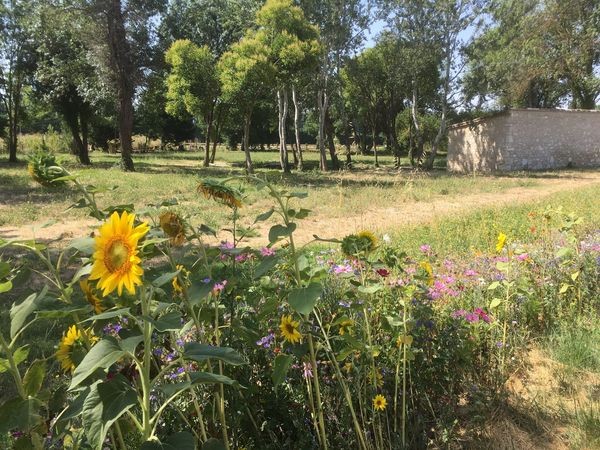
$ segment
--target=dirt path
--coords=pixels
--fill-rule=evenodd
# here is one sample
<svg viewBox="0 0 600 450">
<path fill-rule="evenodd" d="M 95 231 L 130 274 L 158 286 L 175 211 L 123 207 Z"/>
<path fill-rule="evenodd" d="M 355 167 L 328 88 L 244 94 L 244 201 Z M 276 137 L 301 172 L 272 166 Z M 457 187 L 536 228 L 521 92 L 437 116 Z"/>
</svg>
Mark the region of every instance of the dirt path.
<svg viewBox="0 0 600 450">
<path fill-rule="evenodd" d="M 598 187 L 600 196 L 600 171 L 598 172 L 583 172 L 563 173 L 558 178 L 537 178 L 535 186 L 510 188 L 500 192 L 467 194 L 461 197 L 440 197 L 428 202 L 419 202 L 411 201 L 384 208 L 367 208 L 352 215 L 341 218 L 332 218 L 312 216 L 300 222 L 294 238 L 300 243 L 310 242 L 315 234 L 323 238 L 343 236 L 364 229 L 382 233 L 407 225 L 432 222 L 441 217 L 446 217 L 469 212 L 491 206 L 511 205 L 543 199 L 559 192 L 566 192 L 593 185 Z M 34 239 L 48 241 L 68 240 L 90 234 L 98 224 L 97 220 L 89 219 L 59 221 L 54 223 L 38 222 L 18 227 L 10 226 L 0 227 L 0 239 Z M 259 231 L 265 237 L 271 224 L 265 223 Z M 264 237 L 251 239 L 250 243 L 259 245 L 265 241 Z"/>
<path fill-rule="evenodd" d="M 511 205 L 533 201 L 548 197 L 559 192 L 570 191 L 593 185 L 598 187 L 600 200 L 600 170 L 599 172 L 573 173 L 571 177 L 543 179 L 536 179 L 537 185 L 532 187 L 524 187 L 510 188 L 501 192 L 468 194 L 461 197 L 438 198 L 430 202 L 409 202 L 384 208 L 368 208 L 353 215 L 342 218 L 326 218 L 310 217 L 300 223 L 298 229 L 294 235 L 298 241 L 304 243 L 312 240 L 314 233 L 320 237 L 340 237 L 364 229 L 380 232 L 390 231 L 405 225 L 412 225 L 431 222 L 441 217 L 446 217 L 473 211 L 492 206 Z"/>
</svg>

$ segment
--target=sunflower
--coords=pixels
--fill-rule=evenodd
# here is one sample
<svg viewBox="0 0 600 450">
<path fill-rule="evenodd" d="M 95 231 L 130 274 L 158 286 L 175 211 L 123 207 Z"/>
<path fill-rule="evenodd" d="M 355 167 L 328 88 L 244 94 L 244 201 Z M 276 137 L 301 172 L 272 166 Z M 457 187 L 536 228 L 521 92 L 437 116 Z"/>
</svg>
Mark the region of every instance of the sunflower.
<svg viewBox="0 0 600 450">
<path fill-rule="evenodd" d="M 135 286 L 141 284 L 142 269 L 139 265 L 141 261 L 138 255 L 137 242 L 148 232 L 149 228 L 147 224 L 143 223 L 134 228 L 135 215 L 124 211 L 120 217 L 117 212 L 113 213 L 108 222 L 101 226 L 99 234 L 95 239 L 95 251 L 93 256 L 94 262 L 89 279 L 94 280 L 98 279 L 97 287 L 103 290 L 102 296 L 106 296 L 116 289 L 118 290 L 118 295 L 121 295 L 124 285 L 130 294 L 135 294 Z"/>
<path fill-rule="evenodd" d="M 205 196 L 205 198 L 214 200 L 232 208 L 240 208 L 242 205 L 240 198 L 240 192 L 218 181 L 209 179 L 205 179 L 200 182 L 197 190 Z"/>
<path fill-rule="evenodd" d="M 60 363 L 62 368 L 65 372 L 74 370 L 77 365 L 82 361 L 86 353 L 85 339 L 86 337 L 86 330 L 79 330 L 76 325 L 72 325 L 67 331 L 61 340 L 56 353 L 56 357 Z"/>
<path fill-rule="evenodd" d="M 497 239 L 496 248 L 496 252 L 500 253 L 504 247 L 506 243 L 507 237 L 507 235 L 501 232 L 500 232 Z"/>
<path fill-rule="evenodd" d="M 288 315 L 289 316 L 282 316 L 280 326 L 281 334 L 284 339 L 292 344 L 302 341 L 302 334 L 298 331 L 299 323 L 298 321 L 293 321 L 292 316 Z"/>
<path fill-rule="evenodd" d="M 354 325 L 354 321 L 350 319 L 347 319 L 340 322 L 339 327 L 340 325 L 339 334 L 342 335 L 349 333 L 350 335 L 351 329 Z"/>
<path fill-rule="evenodd" d="M 180 275 L 183 280 L 184 287 L 189 287 L 190 285 L 189 276 L 190 272 L 182 265 L 177 265 L 175 268 L 181 272 L 173 278 L 172 285 L 174 292 L 179 294 L 183 292 L 183 288 L 179 281 Z"/>
<path fill-rule="evenodd" d="M 380 411 L 386 410 L 385 409 L 387 405 L 387 401 L 383 395 L 379 394 L 374 397 L 373 402 L 374 409 Z"/>
<path fill-rule="evenodd" d="M 422 261 L 419 263 L 419 267 L 424 270 L 427 274 L 427 284 L 429 285 L 433 285 L 434 281 L 433 273 L 433 269 L 429 261 Z"/>
<path fill-rule="evenodd" d="M 384 382 L 383 380 L 383 376 L 379 370 L 375 370 L 375 372 L 369 372 L 368 378 L 369 382 L 373 384 L 374 381 L 375 386 L 379 388 L 383 387 Z M 375 375 L 375 377 L 372 376 Z"/>
<path fill-rule="evenodd" d="M 160 214 L 159 219 L 160 226 L 166 235 L 170 237 L 170 241 L 173 246 L 178 246 L 182 245 L 185 240 L 185 225 L 182 219 L 175 212 L 167 211 Z"/>
<path fill-rule="evenodd" d="M 341 248 L 344 253 L 349 256 L 354 256 L 360 253 L 368 253 L 372 251 L 377 247 L 378 241 L 377 237 L 372 232 L 364 230 L 356 234 L 349 235 L 343 238 Z"/>
<path fill-rule="evenodd" d="M 98 314 L 102 313 L 106 308 L 103 306 L 102 301 L 93 291 L 93 288 L 89 284 L 88 279 L 83 279 L 85 280 L 80 280 L 80 287 L 85 296 L 85 297 L 88 302 L 93 308 L 95 313 Z"/>
</svg>

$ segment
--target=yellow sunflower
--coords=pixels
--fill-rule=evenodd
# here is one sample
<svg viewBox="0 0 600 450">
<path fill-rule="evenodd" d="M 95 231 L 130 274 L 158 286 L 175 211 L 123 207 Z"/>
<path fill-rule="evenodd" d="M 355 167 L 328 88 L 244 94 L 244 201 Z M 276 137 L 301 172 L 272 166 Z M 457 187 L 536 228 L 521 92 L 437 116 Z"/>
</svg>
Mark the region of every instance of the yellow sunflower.
<svg viewBox="0 0 600 450">
<path fill-rule="evenodd" d="M 183 288 L 179 281 L 180 276 L 183 280 L 183 284 L 187 287 L 191 286 L 190 285 L 189 276 L 190 272 L 182 265 L 176 265 L 176 269 L 180 271 L 179 275 L 173 278 L 172 285 L 174 292 L 179 294 L 183 292 Z"/>
<path fill-rule="evenodd" d="M 289 342 L 293 344 L 297 343 L 302 341 L 302 334 L 298 331 L 299 323 L 300 322 L 292 320 L 292 316 L 288 315 L 289 316 L 282 316 L 280 326 L 281 334 L 284 339 Z"/>
<path fill-rule="evenodd" d="M 341 245 L 342 252 L 349 256 L 355 256 L 361 253 L 368 253 L 372 251 L 377 247 L 378 241 L 377 237 L 371 232 L 367 230 L 363 230 L 356 234 L 349 235 L 343 238 Z"/>
<path fill-rule="evenodd" d="M 506 243 L 507 237 L 507 235 L 501 232 L 500 232 L 497 239 L 496 248 L 496 252 L 500 253 L 504 247 Z"/>
<path fill-rule="evenodd" d="M 387 401 L 384 396 L 383 396 L 379 394 L 374 397 L 373 402 L 373 403 L 375 410 L 381 411 L 385 410 L 385 409 L 387 405 Z"/>
<path fill-rule="evenodd" d="M 88 302 L 93 308 L 96 314 L 100 314 L 106 309 L 102 303 L 102 301 L 94 292 L 87 279 L 83 279 L 85 280 L 80 280 L 80 287 L 85 296 L 85 297 Z"/>
<path fill-rule="evenodd" d="M 340 322 L 339 327 L 340 325 L 339 334 L 342 335 L 348 333 L 350 334 L 352 330 L 351 329 L 354 325 L 354 321 L 350 319 L 347 319 Z"/>
<path fill-rule="evenodd" d="M 159 219 L 160 226 L 166 235 L 170 237 L 170 241 L 173 246 L 178 246 L 182 245 L 185 240 L 185 225 L 182 219 L 175 213 L 170 211 L 167 211 L 160 214 Z"/>
<path fill-rule="evenodd" d="M 61 340 L 56 353 L 56 357 L 60 363 L 62 368 L 65 372 L 74 370 L 76 366 L 80 363 L 86 354 L 85 337 L 79 329 L 73 324 L 67 331 Z M 84 329 L 83 333 L 86 333 Z"/>
<path fill-rule="evenodd" d="M 141 277 L 143 270 L 139 265 L 141 261 L 138 255 L 137 242 L 148 232 L 149 228 L 147 224 L 143 223 L 134 228 L 135 215 L 124 211 L 120 217 L 117 212 L 113 213 L 109 221 L 102 225 L 99 231 L 99 235 L 95 239 L 95 251 L 93 256 L 94 262 L 89 279 L 94 280 L 98 279 L 97 287 L 103 290 L 102 295 L 106 296 L 117 288 L 119 296 L 121 294 L 124 286 L 130 294 L 135 294 L 135 286 L 142 284 Z"/>
<path fill-rule="evenodd" d="M 429 261 L 422 261 L 419 263 L 419 267 L 424 270 L 427 274 L 428 276 L 427 281 L 428 285 L 433 285 L 434 281 L 433 273 L 433 269 Z"/>
</svg>

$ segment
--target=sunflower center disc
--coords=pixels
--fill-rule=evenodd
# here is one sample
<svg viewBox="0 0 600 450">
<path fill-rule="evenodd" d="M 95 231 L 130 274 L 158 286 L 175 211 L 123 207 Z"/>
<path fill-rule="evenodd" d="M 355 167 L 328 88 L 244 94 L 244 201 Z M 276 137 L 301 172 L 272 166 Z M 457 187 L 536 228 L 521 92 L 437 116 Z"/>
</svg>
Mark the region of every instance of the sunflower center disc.
<svg viewBox="0 0 600 450">
<path fill-rule="evenodd" d="M 129 253 L 129 248 L 123 241 L 117 240 L 111 244 L 109 248 L 107 253 L 107 257 L 105 261 L 107 267 L 109 271 L 114 272 L 119 270 L 127 261 Z"/>
</svg>

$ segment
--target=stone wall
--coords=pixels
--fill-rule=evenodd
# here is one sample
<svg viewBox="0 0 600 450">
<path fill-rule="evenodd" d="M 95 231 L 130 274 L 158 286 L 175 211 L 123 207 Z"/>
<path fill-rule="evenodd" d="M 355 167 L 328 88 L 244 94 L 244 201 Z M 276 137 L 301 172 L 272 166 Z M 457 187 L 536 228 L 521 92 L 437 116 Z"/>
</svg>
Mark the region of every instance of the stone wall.
<svg viewBox="0 0 600 450">
<path fill-rule="evenodd" d="M 567 167 L 580 168 L 600 167 L 600 111 L 532 109 L 514 109 L 489 118 L 485 118 L 453 126 L 449 128 L 448 169 L 452 171 L 466 172 L 475 171 L 497 171 L 558 169 Z"/>
</svg>

